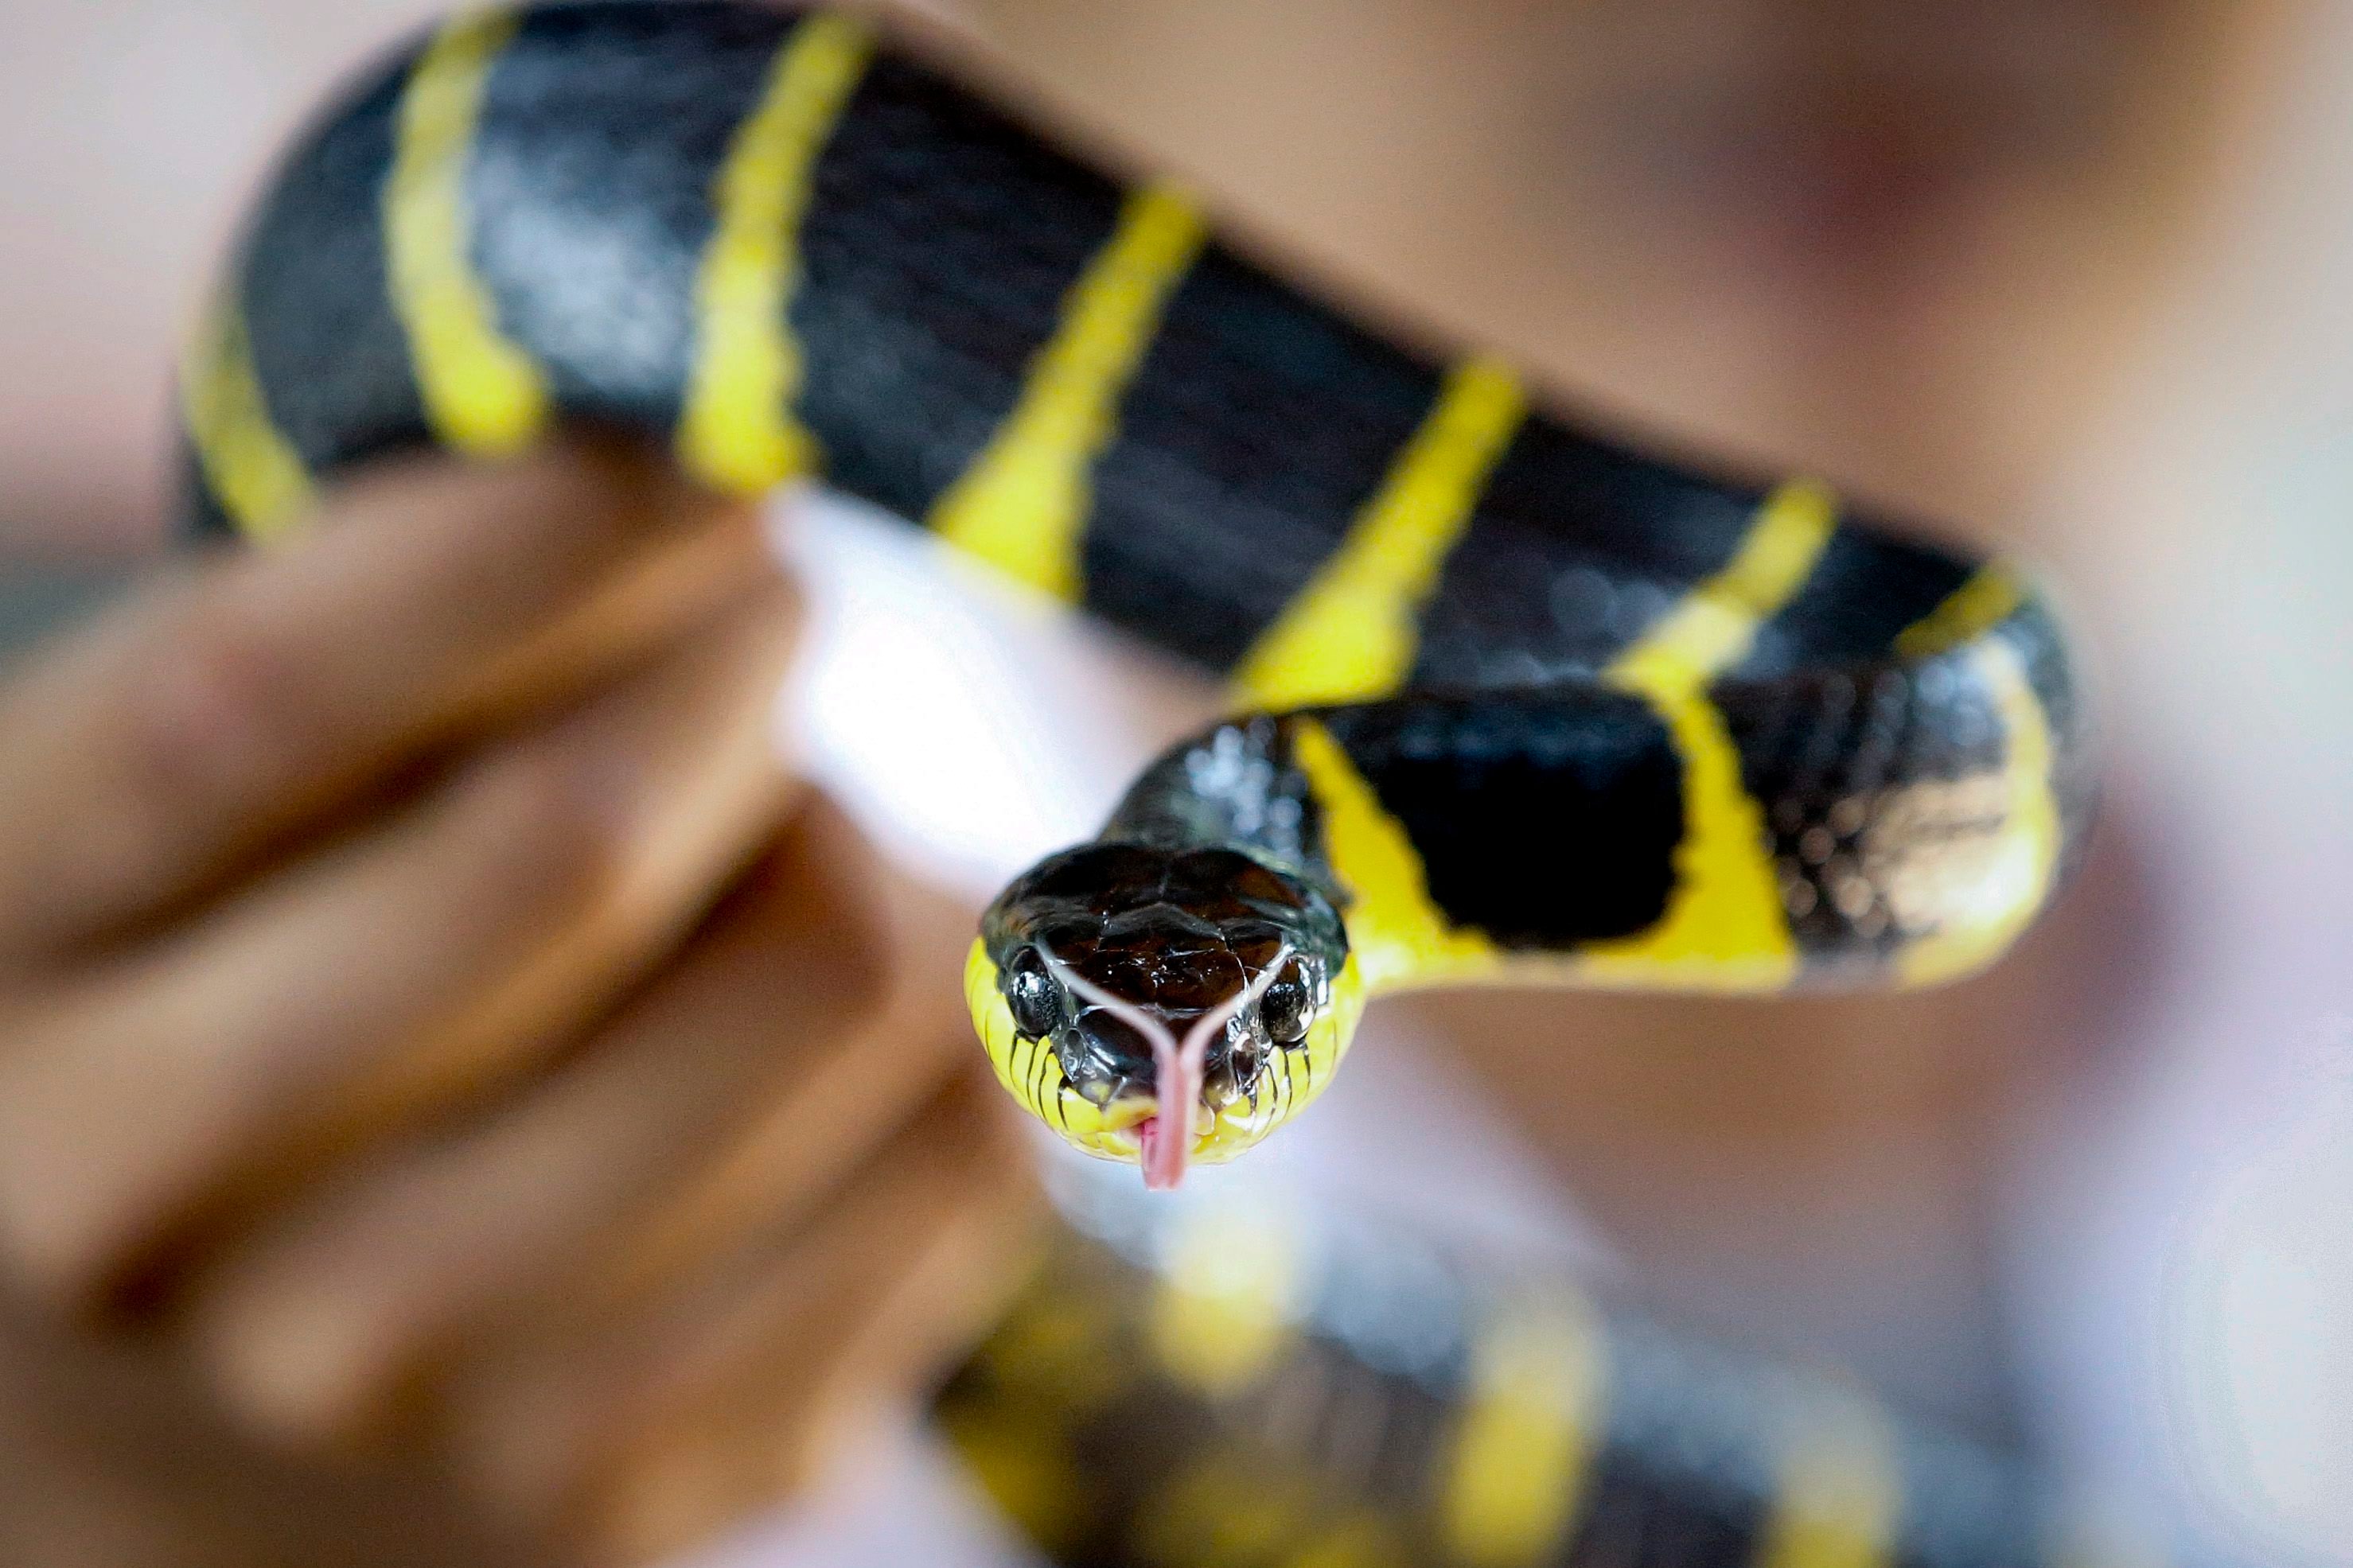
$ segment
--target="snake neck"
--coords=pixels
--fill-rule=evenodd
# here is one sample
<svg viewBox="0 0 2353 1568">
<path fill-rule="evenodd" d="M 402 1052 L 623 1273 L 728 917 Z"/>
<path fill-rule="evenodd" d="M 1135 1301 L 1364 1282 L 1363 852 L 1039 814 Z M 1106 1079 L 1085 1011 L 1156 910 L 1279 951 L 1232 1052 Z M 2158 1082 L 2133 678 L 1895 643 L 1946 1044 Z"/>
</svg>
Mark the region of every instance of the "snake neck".
<svg viewBox="0 0 2353 1568">
<path fill-rule="evenodd" d="M 1113 813 L 1100 836 L 1103 840 L 1134 842 L 1173 850 L 1216 848 L 1233 850 L 1309 885 L 1336 906 L 1345 901 L 1324 840 L 1321 807 L 1309 775 L 1294 760 L 1291 732 L 1297 721 L 1285 716 L 1254 714 L 1233 717 L 1166 752 L 1138 777 Z"/>
</svg>

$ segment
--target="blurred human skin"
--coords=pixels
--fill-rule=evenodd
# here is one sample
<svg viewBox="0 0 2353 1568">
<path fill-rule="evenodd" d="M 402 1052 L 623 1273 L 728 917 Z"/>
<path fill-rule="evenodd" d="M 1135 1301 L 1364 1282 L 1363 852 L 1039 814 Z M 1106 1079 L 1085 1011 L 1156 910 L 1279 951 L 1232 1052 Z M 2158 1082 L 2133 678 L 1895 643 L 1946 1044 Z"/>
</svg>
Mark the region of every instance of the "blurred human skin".
<svg viewBox="0 0 2353 1568">
<path fill-rule="evenodd" d="M 0 1317 L 1 1552 L 12 1564 L 351 1562 L 631 1561 L 679 1545 L 787 1489 L 857 1416 L 919 1383 L 978 1321 L 1020 1249 L 1028 1182 L 998 1096 L 974 1068 L 954 982 L 964 915 L 893 876 L 778 755 L 772 710 L 800 615 L 750 510 L 698 493 L 634 451 L 578 444 L 501 469 L 412 463 L 346 486 L 298 543 L 179 572 L 16 674 L 0 700 Z"/>
</svg>

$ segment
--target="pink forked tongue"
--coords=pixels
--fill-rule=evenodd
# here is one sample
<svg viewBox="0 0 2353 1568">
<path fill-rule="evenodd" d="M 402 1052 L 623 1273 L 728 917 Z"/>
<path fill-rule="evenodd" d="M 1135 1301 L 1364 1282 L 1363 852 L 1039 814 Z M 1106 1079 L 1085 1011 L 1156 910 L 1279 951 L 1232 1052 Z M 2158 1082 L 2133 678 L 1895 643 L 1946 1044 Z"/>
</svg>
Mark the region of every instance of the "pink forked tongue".
<svg viewBox="0 0 2353 1568">
<path fill-rule="evenodd" d="M 1153 1037 L 1155 1060 L 1155 1099 L 1158 1113 L 1139 1124 L 1139 1159 L 1147 1190 L 1172 1190 L 1179 1185 L 1187 1168 L 1193 1139 L 1191 1112 L 1201 1098 L 1208 1035 L 1197 1025 L 1178 1047 L 1163 1034 Z"/>
<path fill-rule="evenodd" d="M 1290 955 L 1286 945 L 1269 966 L 1238 995 L 1198 1019 L 1179 1047 L 1164 1029 L 1148 1034 L 1155 1057 L 1155 1099 L 1158 1113 L 1138 1124 L 1139 1159 L 1146 1189 L 1159 1192 L 1177 1188 L 1188 1167 L 1194 1140 L 1193 1115 L 1202 1098 L 1206 1054 L 1209 1043 L 1231 1018 L 1251 1005 L 1271 984 Z"/>
<path fill-rule="evenodd" d="M 1284 944 L 1263 972 L 1237 995 L 1198 1018 L 1180 1044 L 1163 1022 L 1135 1004 L 1116 996 L 1076 973 L 1039 941 L 1035 945 L 1049 968 L 1071 991 L 1131 1026 L 1150 1044 L 1155 1061 L 1155 1114 L 1137 1122 L 1138 1155 L 1147 1190 L 1165 1191 L 1178 1187 L 1188 1167 L 1194 1142 L 1194 1113 L 1203 1095 L 1206 1053 L 1211 1039 L 1235 1016 L 1262 995 L 1287 962 L 1293 950 Z"/>
</svg>

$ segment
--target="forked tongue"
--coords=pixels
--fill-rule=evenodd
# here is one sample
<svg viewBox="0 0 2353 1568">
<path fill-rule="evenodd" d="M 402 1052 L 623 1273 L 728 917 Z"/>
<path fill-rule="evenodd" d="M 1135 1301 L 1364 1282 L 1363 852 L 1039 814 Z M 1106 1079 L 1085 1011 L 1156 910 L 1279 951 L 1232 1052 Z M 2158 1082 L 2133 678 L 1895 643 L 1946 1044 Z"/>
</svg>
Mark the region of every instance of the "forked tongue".
<svg viewBox="0 0 2353 1568">
<path fill-rule="evenodd" d="M 1198 1017 L 1180 1045 L 1161 1019 L 1076 973 L 1039 940 L 1036 947 L 1050 968 L 1073 992 L 1130 1025 L 1150 1044 L 1155 1056 L 1156 1114 L 1138 1122 L 1139 1161 L 1147 1190 L 1165 1191 L 1178 1187 L 1188 1167 L 1194 1139 L 1194 1115 L 1203 1095 L 1206 1053 L 1210 1040 L 1235 1016 L 1265 992 L 1288 960 L 1292 950 L 1285 944 L 1261 973 L 1233 998 Z"/>
<path fill-rule="evenodd" d="M 1207 1037 L 1197 1025 L 1180 1047 L 1164 1031 L 1151 1037 L 1155 1057 L 1155 1100 L 1158 1113 L 1138 1124 L 1139 1158 L 1146 1188 L 1159 1192 L 1178 1187 L 1187 1168 L 1192 1142 L 1192 1113 L 1202 1094 Z"/>
<path fill-rule="evenodd" d="M 1177 1188 L 1187 1170 L 1194 1141 L 1193 1118 L 1202 1100 L 1206 1054 L 1209 1043 L 1231 1018 L 1253 1003 L 1270 986 L 1290 955 L 1286 945 L 1260 975 L 1234 997 L 1197 1020 L 1179 1047 L 1165 1029 L 1145 1032 L 1155 1051 L 1156 1115 L 1138 1124 L 1139 1161 L 1147 1190 L 1163 1191 Z"/>
</svg>

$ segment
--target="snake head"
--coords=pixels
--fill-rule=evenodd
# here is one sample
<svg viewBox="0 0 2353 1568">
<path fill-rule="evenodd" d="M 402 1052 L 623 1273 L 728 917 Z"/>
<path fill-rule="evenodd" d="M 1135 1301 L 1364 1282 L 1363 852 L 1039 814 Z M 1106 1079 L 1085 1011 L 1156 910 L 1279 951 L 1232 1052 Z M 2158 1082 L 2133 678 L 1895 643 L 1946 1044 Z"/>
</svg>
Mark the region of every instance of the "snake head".
<svg viewBox="0 0 2353 1568">
<path fill-rule="evenodd" d="M 1222 1163 L 1258 1142 L 1320 1093 L 1345 1049 L 1361 1007 L 1362 989 L 1338 911 L 1313 884 L 1239 851 L 1099 841 L 1052 856 L 1010 885 L 987 913 L 967 965 L 965 994 L 997 1077 L 1022 1105 L 1074 1146 L 1095 1156 L 1144 1165 L 1147 1185 L 1174 1186 L 1190 1162 Z"/>
</svg>

